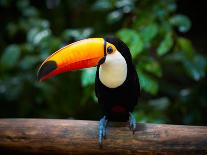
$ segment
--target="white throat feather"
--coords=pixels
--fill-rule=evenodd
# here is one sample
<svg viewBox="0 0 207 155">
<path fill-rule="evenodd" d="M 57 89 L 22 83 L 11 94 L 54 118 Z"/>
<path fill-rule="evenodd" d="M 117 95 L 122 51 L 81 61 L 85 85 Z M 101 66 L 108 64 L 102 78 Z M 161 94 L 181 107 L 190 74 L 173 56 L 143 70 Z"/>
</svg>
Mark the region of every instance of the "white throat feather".
<svg viewBox="0 0 207 155">
<path fill-rule="evenodd" d="M 103 85 L 104 84 L 106 87 L 111 88 L 116 88 L 123 84 L 126 79 L 127 75 L 127 64 L 124 57 L 122 56 L 120 52 L 116 51 L 112 54 L 108 54 L 106 57 L 105 63 L 101 65 L 100 64 L 99 73 L 99 78 Z"/>
</svg>

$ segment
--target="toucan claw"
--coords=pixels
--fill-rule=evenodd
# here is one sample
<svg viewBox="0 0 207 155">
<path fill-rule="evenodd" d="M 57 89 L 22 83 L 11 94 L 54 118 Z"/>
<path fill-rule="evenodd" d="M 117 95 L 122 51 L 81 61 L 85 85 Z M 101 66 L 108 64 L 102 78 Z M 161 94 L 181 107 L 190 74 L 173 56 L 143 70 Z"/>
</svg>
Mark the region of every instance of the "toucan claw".
<svg viewBox="0 0 207 155">
<path fill-rule="evenodd" d="M 130 131 L 131 129 L 134 135 L 136 128 L 136 120 L 133 114 L 130 112 L 129 115 L 130 115 L 129 118 L 129 123 Z"/>
<path fill-rule="evenodd" d="M 103 140 L 103 138 L 106 138 L 106 130 L 107 120 L 105 115 L 99 122 L 99 127 L 98 132 L 99 130 L 98 135 L 98 140 L 100 148 L 102 148 Z"/>
</svg>

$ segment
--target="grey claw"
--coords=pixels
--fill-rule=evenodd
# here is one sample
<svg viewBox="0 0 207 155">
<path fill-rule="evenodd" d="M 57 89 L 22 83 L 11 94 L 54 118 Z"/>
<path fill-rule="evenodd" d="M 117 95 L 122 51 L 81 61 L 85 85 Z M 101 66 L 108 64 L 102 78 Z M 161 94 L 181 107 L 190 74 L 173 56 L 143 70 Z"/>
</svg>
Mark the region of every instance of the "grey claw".
<svg viewBox="0 0 207 155">
<path fill-rule="evenodd" d="M 105 116 L 100 120 L 99 125 L 99 135 L 97 136 L 99 136 L 98 140 L 99 138 L 98 142 L 99 140 L 99 147 L 102 148 L 103 137 L 104 138 L 106 138 L 106 127 L 107 121 Z"/>
<path fill-rule="evenodd" d="M 136 128 L 136 120 L 133 114 L 131 112 L 129 113 L 130 115 L 129 122 L 130 130 L 134 131 L 133 132 L 134 135 Z"/>
</svg>

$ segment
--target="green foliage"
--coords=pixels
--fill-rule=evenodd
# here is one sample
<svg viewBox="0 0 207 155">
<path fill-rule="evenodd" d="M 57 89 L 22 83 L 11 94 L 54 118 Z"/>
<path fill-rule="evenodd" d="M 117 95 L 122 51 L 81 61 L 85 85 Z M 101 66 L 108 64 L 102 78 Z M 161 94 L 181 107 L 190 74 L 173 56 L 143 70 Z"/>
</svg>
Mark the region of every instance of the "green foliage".
<svg viewBox="0 0 207 155">
<path fill-rule="evenodd" d="M 163 56 L 162 55 L 167 53 L 170 49 L 172 47 L 173 43 L 172 35 L 169 33 L 167 33 L 164 38 L 163 41 L 162 41 L 157 49 L 157 53 L 159 56 Z"/>
<path fill-rule="evenodd" d="M 36 75 L 38 67 L 46 57 L 65 45 L 74 41 L 90 37 L 101 37 L 112 34 L 123 40 L 128 46 L 132 54 L 133 60 L 139 76 L 141 88 L 141 95 L 140 104 L 136 107 L 135 114 L 139 122 L 169 123 L 192 124 L 204 124 L 207 122 L 206 117 L 207 102 L 206 90 L 207 84 L 206 80 L 207 62 L 207 58 L 205 54 L 201 53 L 195 49 L 190 39 L 183 36 L 191 27 L 191 22 L 187 16 L 176 13 L 176 4 L 175 0 L 168 0 L 164 1 L 160 0 L 151 1 L 125 0 L 91 0 L 82 1 L 78 0 L 75 4 L 71 1 L 49 1 L 43 2 L 35 1 L 19 0 L 14 3 L 11 1 L 1 0 L 0 2 L 2 21 L 1 19 L 0 39 L 1 43 L 0 66 L 0 110 L 0 117 L 37 117 L 64 118 L 73 117 L 77 119 L 99 119 L 101 116 L 101 111 L 96 99 L 94 91 L 95 68 L 63 74 L 43 82 L 36 82 Z"/>
<path fill-rule="evenodd" d="M 200 80 L 200 79 L 205 77 L 206 60 L 205 58 L 204 58 L 200 55 L 196 55 L 191 59 L 193 60 L 189 61 L 185 60 L 184 63 L 184 67 L 185 67 L 187 72 L 193 79 L 197 81 Z"/>
<path fill-rule="evenodd" d="M 170 20 L 170 22 L 173 26 L 177 26 L 179 31 L 182 32 L 186 32 L 190 29 L 191 25 L 191 22 L 190 21 L 186 16 L 182 15 L 177 15 L 173 16 Z"/>
<path fill-rule="evenodd" d="M 83 69 L 81 78 L 82 84 L 83 86 L 87 86 L 93 84 L 94 84 L 96 72 L 96 68 L 88 68 L 84 70 Z"/>
<path fill-rule="evenodd" d="M 153 23 L 151 24 L 145 26 L 147 27 L 145 27 L 141 30 L 140 34 L 142 37 L 142 39 L 146 46 L 147 45 L 151 42 L 151 40 L 157 35 L 158 31 L 158 27 L 157 24 Z"/>
<path fill-rule="evenodd" d="M 137 71 L 139 76 L 140 84 L 144 91 L 145 91 L 154 95 L 157 93 L 158 89 L 158 85 L 157 81 L 150 76 L 138 70 Z"/>
<path fill-rule="evenodd" d="M 1 67 L 4 69 L 10 69 L 14 67 L 15 67 L 15 66 L 17 63 L 21 53 L 20 54 L 20 50 L 18 46 L 16 45 L 11 45 L 7 47 L 4 52 L 1 58 Z"/>
<path fill-rule="evenodd" d="M 138 33 L 136 33 L 136 31 L 128 29 L 121 29 L 118 33 L 118 37 L 122 40 L 127 44 L 131 51 L 132 56 L 133 58 L 139 54 L 142 50 L 143 48 L 143 44 L 141 39 Z"/>
</svg>

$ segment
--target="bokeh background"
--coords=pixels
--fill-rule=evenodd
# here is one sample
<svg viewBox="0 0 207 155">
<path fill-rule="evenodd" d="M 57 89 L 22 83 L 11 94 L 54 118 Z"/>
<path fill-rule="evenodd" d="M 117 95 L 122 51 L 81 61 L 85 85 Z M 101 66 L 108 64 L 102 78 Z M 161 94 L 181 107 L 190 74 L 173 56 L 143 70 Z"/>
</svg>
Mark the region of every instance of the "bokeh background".
<svg viewBox="0 0 207 155">
<path fill-rule="evenodd" d="M 95 68 L 87 69 L 63 74 L 43 82 L 38 82 L 36 78 L 37 69 L 44 59 L 49 55 L 65 45 L 78 40 L 90 37 L 103 37 L 107 35 L 115 35 L 124 41 L 130 48 L 139 77 L 141 85 L 141 97 L 139 103 L 134 112 L 138 122 L 202 125 L 207 125 L 207 80 L 206 76 L 207 70 L 207 30 L 206 5 L 202 2 L 190 0 L 174 1 L 176 0 L 135 0 L 74 0 L 63 1 L 57 0 L 33 0 L 35 1 L 19 0 L 15 1 L 9 0 L 0 0 L 0 118 L 10 117 L 17 118 L 21 117 L 32 118 L 60 118 L 83 119 L 98 120 L 103 115 L 100 108 L 94 93 L 94 86 Z"/>
</svg>

